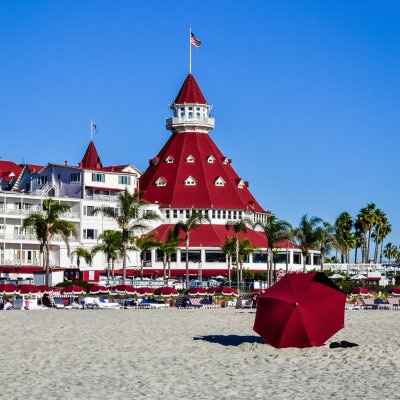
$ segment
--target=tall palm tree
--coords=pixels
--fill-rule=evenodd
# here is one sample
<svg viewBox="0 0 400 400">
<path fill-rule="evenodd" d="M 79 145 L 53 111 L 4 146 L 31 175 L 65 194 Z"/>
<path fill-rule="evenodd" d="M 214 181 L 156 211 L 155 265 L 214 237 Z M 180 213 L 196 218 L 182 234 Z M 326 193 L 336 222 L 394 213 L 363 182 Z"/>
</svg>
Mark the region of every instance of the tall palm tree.
<svg viewBox="0 0 400 400">
<path fill-rule="evenodd" d="M 375 216 L 374 213 L 376 209 L 376 205 L 373 203 L 371 203 L 361 209 L 357 217 L 357 220 L 364 237 L 363 248 L 363 252 L 362 261 L 363 263 L 368 262 L 369 258 L 370 249 L 370 245 L 372 230 L 374 223 Z"/>
<path fill-rule="evenodd" d="M 243 278 L 242 270 L 239 265 L 239 233 L 247 233 L 247 227 L 252 225 L 251 220 L 247 218 L 243 218 L 238 220 L 230 220 L 226 222 L 225 226 L 228 231 L 231 227 L 235 234 L 235 252 L 237 271 L 237 283 L 239 288 Z"/>
<path fill-rule="evenodd" d="M 381 225 L 380 236 L 380 242 L 381 240 L 380 246 L 380 250 L 379 263 L 382 263 L 383 251 L 383 247 L 384 241 L 388 235 L 392 232 L 392 226 L 388 220 L 386 218 L 386 220 L 382 226 Z"/>
<path fill-rule="evenodd" d="M 155 212 L 144 211 L 147 204 L 146 200 L 141 199 L 139 193 L 131 193 L 126 189 L 117 197 L 117 208 L 116 210 L 110 207 L 102 207 L 95 210 L 95 213 L 100 213 L 115 220 L 119 227 L 122 233 L 123 247 L 123 251 L 122 255 L 123 261 L 123 284 L 126 280 L 126 275 L 127 253 L 129 249 L 131 237 L 136 233 L 142 233 L 145 231 L 151 229 L 149 223 L 161 219 Z"/>
<path fill-rule="evenodd" d="M 269 287 L 272 283 L 273 259 L 273 250 L 277 245 L 279 241 L 285 240 L 289 241 L 292 237 L 292 227 L 290 223 L 283 220 L 279 220 L 274 214 L 269 214 L 267 220 L 265 223 L 256 222 L 253 226 L 256 227 L 260 227 L 263 231 L 268 243 L 268 283 Z"/>
<path fill-rule="evenodd" d="M 243 264 L 245 259 L 247 255 L 253 254 L 256 249 L 248 238 L 245 238 L 239 241 L 239 243 L 238 262 L 240 266 L 240 270 L 243 271 Z"/>
<path fill-rule="evenodd" d="M 80 245 L 73 250 L 70 255 L 73 260 L 76 256 L 76 263 L 78 268 L 80 268 L 80 263 L 82 258 L 86 263 L 86 264 L 91 265 L 93 257 L 93 256 L 90 250 L 86 249 L 84 246 Z"/>
<path fill-rule="evenodd" d="M 313 249 L 317 247 L 318 240 L 319 236 L 318 225 L 323 221 L 319 218 L 314 216 L 309 219 L 307 215 L 303 215 L 300 222 L 299 227 L 295 229 L 295 237 L 297 244 L 300 248 L 302 253 L 303 259 L 303 272 L 306 272 L 306 257 L 311 249 Z"/>
<path fill-rule="evenodd" d="M 350 249 L 356 246 L 354 235 L 352 232 L 353 225 L 353 221 L 351 215 L 347 212 L 342 212 L 338 217 L 335 222 L 335 238 L 342 255 L 342 262 L 349 263 Z"/>
<path fill-rule="evenodd" d="M 92 252 L 93 256 L 99 252 L 105 253 L 106 258 L 108 267 L 107 271 L 108 281 L 110 281 L 110 273 L 114 282 L 115 277 L 115 270 L 114 266 L 116 260 L 122 256 L 124 248 L 122 237 L 122 232 L 110 230 L 105 230 L 99 237 L 100 243 L 92 247 Z"/>
<path fill-rule="evenodd" d="M 355 247 L 354 262 L 357 263 L 358 248 L 363 249 L 364 237 L 364 235 L 361 229 L 358 219 L 357 218 L 354 222 L 354 226 L 355 230 L 354 234 L 355 242 Z"/>
<path fill-rule="evenodd" d="M 189 218 L 184 221 L 179 221 L 175 226 L 174 230 L 176 235 L 178 236 L 180 231 L 184 232 L 185 236 L 184 240 L 185 242 L 185 254 L 186 276 L 186 288 L 189 288 L 189 252 L 190 238 L 190 234 L 192 230 L 197 228 L 200 224 L 204 222 L 209 222 L 211 225 L 211 221 L 208 215 L 204 215 L 199 211 L 193 208 L 192 207 Z"/>
<path fill-rule="evenodd" d="M 45 284 L 49 285 L 50 263 L 50 244 L 56 235 L 60 235 L 67 247 L 67 251 L 69 252 L 69 237 L 76 234 L 75 226 L 70 222 L 61 219 L 62 214 L 69 211 L 71 207 L 64 203 L 55 201 L 51 198 L 48 198 L 43 201 L 43 213 L 39 212 L 33 212 L 26 218 L 23 224 L 23 228 L 30 227 L 34 228 L 37 238 L 40 243 L 40 252 L 45 254 L 44 260 L 45 274 Z"/>
<path fill-rule="evenodd" d="M 335 243 L 335 228 L 328 222 L 323 222 L 321 227 L 317 228 L 318 232 L 318 239 L 317 244 L 319 248 L 320 252 L 320 266 L 321 272 L 323 272 L 324 258 L 326 254 L 330 252 L 333 247 Z"/>
<path fill-rule="evenodd" d="M 157 247 L 163 254 L 163 274 L 164 280 L 166 277 L 171 278 L 171 268 L 172 254 L 176 253 L 179 244 L 180 238 L 176 234 L 172 228 L 168 232 L 168 236 L 165 242 L 160 241 Z M 166 268 L 168 265 L 168 274 L 166 274 Z"/>
<path fill-rule="evenodd" d="M 145 254 L 149 251 L 154 248 L 156 248 L 160 245 L 159 241 L 155 239 L 155 234 L 151 233 L 150 234 L 141 236 L 142 237 L 137 237 L 131 238 L 131 242 L 133 245 L 134 249 L 138 251 L 139 252 L 140 260 L 140 269 L 141 267 L 140 274 L 141 278 L 143 278 L 144 258 Z"/>
<path fill-rule="evenodd" d="M 236 242 L 235 238 L 227 236 L 223 246 L 221 246 L 221 250 L 226 254 L 228 263 L 228 286 L 231 286 L 231 271 L 232 257 L 235 253 L 236 246 Z"/>
</svg>

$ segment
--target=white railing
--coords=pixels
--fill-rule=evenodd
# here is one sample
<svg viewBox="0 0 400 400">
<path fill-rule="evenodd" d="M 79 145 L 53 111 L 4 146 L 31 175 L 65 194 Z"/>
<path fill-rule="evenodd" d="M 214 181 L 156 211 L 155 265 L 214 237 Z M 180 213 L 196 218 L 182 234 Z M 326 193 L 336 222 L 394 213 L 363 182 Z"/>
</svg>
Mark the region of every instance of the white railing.
<svg viewBox="0 0 400 400">
<path fill-rule="evenodd" d="M 100 195 L 94 194 L 92 195 L 85 195 L 85 199 L 95 200 L 106 201 L 116 201 L 118 198 L 118 196 Z"/>
<path fill-rule="evenodd" d="M 167 127 L 172 125 L 187 124 L 199 124 L 204 125 L 210 127 L 214 127 L 215 123 L 215 121 L 213 117 L 194 117 L 190 118 L 189 116 L 184 116 L 186 117 L 171 117 L 166 119 L 166 123 Z"/>
<path fill-rule="evenodd" d="M 1 260 L 0 258 L 0 265 L 7 265 L 21 267 L 21 269 L 17 272 L 19 273 L 23 273 L 23 266 L 42 266 L 42 264 L 39 259 L 38 261 L 37 259 L 33 260 L 21 259 L 23 260 L 15 259 L 6 259 L 2 258 Z M 49 263 L 50 267 L 59 267 L 61 263 L 57 260 L 50 258 Z"/>
<path fill-rule="evenodd" d="M 324 266 L 324 270 L 335 271 L 347 272 L 352 273 L 370 272 L 379 271 L 385 271 L 385 266 L 381 264 L 377 263 L 376 264 L 372 263 L 325 263 Z"/>
</svg>

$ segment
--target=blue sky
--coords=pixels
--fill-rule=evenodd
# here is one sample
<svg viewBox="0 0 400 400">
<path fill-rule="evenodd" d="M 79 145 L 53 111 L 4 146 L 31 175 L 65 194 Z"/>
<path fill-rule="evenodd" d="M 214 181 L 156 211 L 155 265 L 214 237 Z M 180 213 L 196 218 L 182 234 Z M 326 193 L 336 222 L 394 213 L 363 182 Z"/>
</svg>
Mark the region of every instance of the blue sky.
<svg viewBox="0 0 400 400">
<path fill-rule="evenodd" d="M 89 141 L 89 119 L 94 117 L 100 132 L 94 138 L 104 164 L 132 163 L 142 171 L 167 139 L 164 120 L 169 114 L 168 106 L 174 99 L 188 71 L 188 26 L 203 42 L 202 47 L 193 50 L 193 72 L 213 110 L 217 122 L 212 137 L 224 154 L 233 159 L 233 165 L 239 175 L 250 182 L 250 188 L 260 203 L 279 217 L 297 225 L 302 214 L 315 215 L 332 222 L 344 209 L 355 216 L 361 207 L 373 201 L 386 212 L 394 228 L 390 240 L 400 243 L 399 177 L 400 83 L 400 5 L 399 1 L 213 1 L 193 2 L 171 1 L 21 1 L 0 2 L 0 48 L 1 52 L 0 127 L 2 159 L 35 163 L 62 162 L 78 163 Z"/>
</svg>

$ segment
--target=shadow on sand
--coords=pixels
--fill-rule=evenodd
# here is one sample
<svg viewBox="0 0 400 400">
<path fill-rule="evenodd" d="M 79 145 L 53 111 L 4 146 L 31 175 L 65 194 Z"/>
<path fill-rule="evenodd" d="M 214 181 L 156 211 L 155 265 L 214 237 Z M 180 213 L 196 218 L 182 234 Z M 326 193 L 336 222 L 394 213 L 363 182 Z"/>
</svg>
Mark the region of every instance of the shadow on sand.
<svg viewBox="0 0 400 400">
<path fill-rule="evenodd" d="M 265 344 L 265 341 L 261 337 L 255 336 L 250 336 L 228 335 L 208 335 L 204 336 L 193 337 L 193 340 L 202 340 L 207 342 L 220 344 L 224 346 L 238 346 L 245 343 L 254 344 L 254 343 Z"/>
</svg>

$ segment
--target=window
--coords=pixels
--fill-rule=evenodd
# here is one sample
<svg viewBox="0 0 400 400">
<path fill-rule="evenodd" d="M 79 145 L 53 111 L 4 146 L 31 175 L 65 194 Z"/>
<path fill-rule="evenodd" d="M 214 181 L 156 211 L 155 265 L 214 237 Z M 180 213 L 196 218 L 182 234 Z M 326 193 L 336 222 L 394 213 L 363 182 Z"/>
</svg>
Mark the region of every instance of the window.
<svg viewBox="0 0 400 400">
<path fill-rule="evenodd" d="M 226 255 L 222 251 L 214 250 L 206 250 L 205 253 L 205 261 L 208 262 L 214 262 L 225 263 L 226 261 Z"/>
<path fill-rule="evenodd" d="M 212 218 L 215 219 L 216 217 L 216 211 L 214 210 L 212 210 Z"/>
<path fill-rule="evenodd" d="M 193 177 L 189 176 L 185 181 L 185 185 L 193 186 L 196 185 L 196 181 Z"/>
<path fill-rule="evenodd" d="M 80 182 L 81 178 L 81 177 L 80 173 L 71 173 L 71 180 L 69 181 L 74 182 Z"/>
<path fill-rule="evenodd" d="M 296 264 L 301 264 L 301 254 L 297 253 L 294 253 L 293 256 L 293 263 Z"/>
<path fill-rule="evenodd" d="M 237 186 L 239 189 L 245 188 L 244 187 L 245 185 L 243 180 L 241 178 Z"/>
<path fill-rule="evenodd" d="M 125 176 L 119 176 L 118 179 L 118 183 L 121 184 L 126 185 L 130 185 L 131 183 L 131 177 L 129 176 L 123 175 Z"/>
<path fill-rule="evenodd" d="M 212 155 L 210 155 L 207 160 L 208 163 L 214 163 L 215 159 Z"/>
<path fill-rule="evenodd" d="M 268 255 L 267 252 L 255 252 L 253 255 L 253 263 L 267 263 L 268 259 Z"/>
<path fill-rule="evenodd" d="M 83 235 L 84 239 L 92 240 L 96 240 L 98 236 L 98 231 L 95 229 L 84 229 L 83 231 Z"/>
<path fill-rule="evenodd" d="M 170 217 L 170 210 L 166 210 L 166 218 L 169 219 Z"/>
<path fill-rule="evenodd" d="M 201 262 L 201 251 L 199 250 L 192 250 L 191 252 L 190 250 L 188 254 L 189 258 L 189 262 L 193 262 L 196 263 Z M 186 258 L 186 253 L 185 251 L 181 251 L 181 262 L 185 262 Z"/>
<path fill-rule="evenodd" d="M 225 219 L 226 219 L 226 212 L 224 209 L 222 213 L 222 218 Z"/>
<path fill-rule="evenodd" d="M 221 210 L 217 210 L 217 219 L 221 219 Z"/>
<path fill-rule="evenodd" d="M 320 256 L 316 254 L 314 254 L 313 257 L 313 265 L 317 266 L 320 265 Z"/>
<path fill-rule="evenodd" d="M 155 183 L 155 185 L 160 187 L 161 186 L 166 186 L 167 182 L 165 178 L 161 177 L 159 177 Z"/>
<path fill-rule="evenodd" d="M 37 179 L 37 184 L 40 185 L 45 185 L 48 181 L 48 177 L 46 176 L 39 176 Z"/>
<path fill-rule="evenodd" d="M 225 184 L 225 182 L 223 178 L 222 177 L 218 177 L 215 181 L 215 186 L 224 186 Z"/>
<path fill-rule="evenodd" d="M 187 219 L 190 218 L 190 210 L 186 210 L 186 217 Z"/>
<path fill-rule="evenodd" d="M 286 253 L 275 253 L 273 256 L 273 262 L 275 263 L 279 263 L 283 264 L 286 263 Z"/>
<path fill-rule="evenodd" d="M 156 261 L 159 262 L 163 262 L 163 255 L 164 255 L 163 251 L 159 250 L 156 250 Z M 171 262 L 176 262 L 176 253 L 173 253 L 168 256 L 171 258 Z"/>
<path fill-rule="evenodd" d="M 174 219 L 178 218 L 178 213 L 176 209 L 174 209 L 173 212 L 173 218 L 176 218 Z"/>
<path fill-rule="evenodd" d="M 237 211 L 233 211 L 233 219 L 237 219 Z"/>
<path fill-rule="evenodd" d="M 230 211 L 228 211 L 228 219 L 231 220 L 232 218 L 232 212 Z"/>
<path fill-rule="evenodd" d="M 95 182 L 105 182 L 105 174 L 103 173 L 92 173 L 92 181 Z"/>
<path fill-rule="evenodd" d="M 165 161 L 167 162 L 165 163 L 173 163 L 174 161 L 174 157 L 172 156 L 168 156 Z"/>
<path fill-rule="evenodd" d="M 96 215 L 94 213 L 95 207 L 93 206 L 84 206 L 84 215 L 88 216 L 92 216 Z"/>
<path fill-rule="evenodd" d="M 182 118 L 185 114 L 185 108 L 183 107 L 181 108 L 180 109 L 180 115 Z"/>
<path fill-rule="evenodd" d="M 194 163 L 195 159 L 192 155 L 189 155 L 186 159 L 187 162 L 190 163 Z"/>
</svg>

